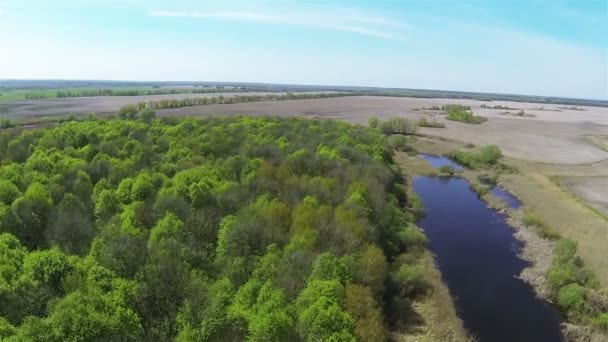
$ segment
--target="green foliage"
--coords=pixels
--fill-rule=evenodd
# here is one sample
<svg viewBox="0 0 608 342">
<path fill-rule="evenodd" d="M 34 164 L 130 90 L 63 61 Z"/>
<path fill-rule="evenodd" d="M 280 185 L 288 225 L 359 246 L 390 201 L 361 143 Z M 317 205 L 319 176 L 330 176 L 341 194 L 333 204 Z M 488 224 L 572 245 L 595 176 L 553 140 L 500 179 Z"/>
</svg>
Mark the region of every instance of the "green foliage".
<svg viewBox="0 0 608 342">
<path fill-rule="evenodd" d="M 370 289 L 366 287 L 354 284 L 351 284 L 346 287 L 346 307 L 348 312 L 355 320 L 355 331 L 360 340 L 365 341 L 386 341 L 387 335 L 383 321 L 382 312 L 378 304 L 374 298 Z"/>
<path fill-rule="evenodd" d="M 342 308 L 345 301 L 345 290 L 343 285 L 337 280 L 312 280 L 308 285 L 301 293 L 296 302 L 296 307 L 298 311 L 298 329 L 301 335 L 309 341 L 326 340 L 330 340 L 335 339 L 348 341 L 355 340 L 354 333 L 354 322 L 352 317 Z"/>
<path fill-rule="evenodd" d="M 554 264 L 560 265 L 574 262 L 576 257 L 577 245 L 576 241 L 568 239 L 561 239 L 557 244 L 554 249 Z"/>
<path fill-rule="evenodd" d="M 330 253 L 324 253 L 319 255 L 314 264 L 309 281 L 320 280 L 329 280 L 334 279 L 340 281 L 341 284 L 346 284 L 350 279 L 350 274 L 347 265 L 342 261 L 334 256 Z"/>
<path fill-rule="evenodd" d="M 26 277 L 34 281 L 49 286 L 54 292 L 61 292 L 63 288 L 63 284 L 62 283 L 65 278 L 73 269 L 73 267 L 68 260 L 67 256 L 57 248 L 51 248 L 53 249 L 32 252 L 26 255 L 23 260 L 23 272 Z"/>
<path fill-rule="evenodd" d="M 10 285 L 21 275 L 22 269 L 23 259 L 27 253 L 26 248 L 22 246 L 17 238 L 10 234 L 5 233 L 0 235 L 0 290 L 1 290 Z"/>
<path fill-rule="evenodd" d="M 524 212 L 523 222 L 526 226 L 534 227 L 541 236 L 548 239 L 558 239 L 559 235 L 540 218 L 532 213 L 528 212 Z"/>
<path fill-rule="evenodd" d="M 456 172 L 455 168 L 451 165 L 444 165 L 439 168 L 439 171 L 442 176 L 443 175 L 450 177 L 454 175 Z"/>
<path fill-rule="evenodd" d="M 10 205 L 17 197 L 21 196 L 21 192 L 17 186 L 10 181 L 5 179 L 0 179 L 0 203 L 4 203 L 6 205 Z"/>
<path fill-rule="evenodd" d="M 434 120 L 432 121 L 430 121 L 425 118 L 420 118 L 417 123 L 419 127 L 438 128 L 444 128 L 446 127 L 444 123 L 442 122 L 438 122 Z"/>
<path fill-rule="evenodd" d="M 149 241 L 149 246 L 154 246 L 160 244 L 163 239 L 167 239 L 171 238 L 175 239 L 179 239 L 184 229 L 184 225 L 182 221 L 173 214 L 168 213 L 160 220 L 157 223 L 150 232 Z"/>
<path fill-rule="evenodd" d="M 382 307 L 396 299 L 405 302 L 421 292 L 415 260 L 427 241 L 423 233 L 413 225 L 414 214 L 422 209 L 415 196 L 405 196 L 397 186 L 386 139 L 380 130 L 335 121 L 246 117 L 196 119 L 156 118 L 152 113 L 158 107 L 193 104 L 188 102 L 138 103 L 120 110 L 121 120 L 68 120 L 50 128 L 13 131 L 1 142 L 0 171 L 0 338 L 16 341 L 58 341 L 121 340 L 155 341 L 282 340 L 383 340 L 396 312 Z M 408 135 L 416 131 L 410 121 L 390 120 L 391 130 Z M 400 254 L 408 252 L 411 270 L 394 271 L 401 268 Z M 275 98 L 217 98 L 216 103 Z M 400 135 L 389 138 L 397 146 L 411 139 Z M 300 94 L 288 94 L 279 99 L 296 99 Z"/>
<path fill-rule="evenodd" d="M 368 124 L 370 128 L 377 128 L 379 123 L 379 122 L 378 118 L 374 117 L 370 117 L 368 120 Z"/>
<path fill-rule="evenodd" d="M 389 144 L 393 149 L 407 152 L 411 152 L 414 151 L 413 147 L 409 144 L 410 140 L 406 136 L 402 135 L 391 135 L 388 139 Z"/>
<path fill-rule="evenodd" d="M 601 312 L 603 313 L 599 313 L 594 319 L 594 324 L 598 327 L 604 330 L 608 330 L 608 312 Z"/>
<path fill-rule="evenodd" d="M 578 311 L 583 309 L 585 303 L 586 289 L 578 284 L 568 284 L 560 289 L 557 297 L 559 306 L 567 310 L 574 310 Z"/>
<path fill-rule="evenodd" d="M 464 150 L 457 151 L 450 156 L 455 160 L 455 161 L 462 165 L 471 169 L 486 168 L 496 165 L 498 161 L 502 156 L 500 149 L 494 145 L 488 145 L 475 150 L 470 151 Z"/>
<path fill-rule="evenodd" d="M 487 118 L 480 116 L 475 115 L 470 111 L 470 107 L 466 107 L 458 105 L 448 105 L 443 108 L 447 113 L 446 119 L 465 123 L 470 124 L 480 124 L 488 120 Z"/>
<path fill-rule="evenodd" d="M 287 340 L 295 334 L 294 327 L 294 319 L 291 315 L 285 296 L 282 291 L 274 287 L 269 280 L 263 283 L 254 278 L 249 281 L 237 292 L 231 305 L 228 310 L 228 316 L 235 319 L 242 320 L 246 322 L 248 334 L 247 341 Z"/>
<path fill-rule="evenodd" d="M 379 129 L 386 135 L 397 134 L 411 135 L 416 133 L 418 128 L 416 122 L 400 117 L 396 117 L 388 120 L 379 122 L 378 125 Z"/>
<path fill-rule="evenodd" d="M 112 293 L 104 295 L 96 292 L 85 294 L 78 291 L 69 294 L 55 305 L 47 319 L 53 335 L 57 340 L 70 341 L 113 340 L 135 340 L 143 334 L 139 318 L 135 313 L 127 307 L 118 294 Z"/>
</svg>

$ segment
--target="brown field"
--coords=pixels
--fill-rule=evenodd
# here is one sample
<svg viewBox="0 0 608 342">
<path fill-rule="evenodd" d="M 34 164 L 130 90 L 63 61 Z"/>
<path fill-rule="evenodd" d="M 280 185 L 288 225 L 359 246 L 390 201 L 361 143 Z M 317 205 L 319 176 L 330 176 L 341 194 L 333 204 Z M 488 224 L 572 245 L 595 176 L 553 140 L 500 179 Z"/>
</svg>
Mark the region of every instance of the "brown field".
<svg viewBox="0 0 608 342">
<path fill-rule="evenodd" d="M 177 99 L 211 97 L 217 97 L 221 96 L 228 97 L 240 95 L 270 95 L 285 94 L 278 92 L 247 92 L 243 93 L 235 92 L 229 92 L 225 93 L 176 94 L 156 95 L 132 96 L 108 96 L 65 98 L 42 100 L 26 100 L 0 103 L 0 115 L 12 118 L 22 118 L 71 114 L 80 115 L 85 115 L 89 113 L 105 114 L 117 112 L 122 106 L 139 102 L 157 101 L 164 99 Z"/>
<path fill-rule="evenodd" d="M 496 144 L 510 157 L 543 163 L 569 165 L 594 163 L 608 159 L 608 152 L 591 143 L 589 137 L 606 142 L 596 137 L 608 136 L 608 108 L 594 107 L 579 107 L 572 109 L 562 106 L 500 101 L 486 101 L 364 96 L 334 98 L 194 106 L 159 111 L 159 115 L 267 115 L 290 116 L 301 115 L 307 117 L 330 118 L 365 124 L 370 116 L 381 118 L 400 116 L 416 119 L 433 116 L 436 120 L 446 124 L 446 128 L 422 128 L 420 132 L 478 144 Z M 131 103 L 163 99 L 209 96 L 234 96 L 242 93 L 219 93 L 215 94 L 191 94 L 126 97 L 122 96 L 19 101 L 0 104 L 0 114 L 7 117 L 22 118 L 72 114 L 83 115 L 93 112 L 100 114 L 116 112 L 121 106 Z M 480 125 L 470 125 L 446 120 L 435 111 L 422 109 L 456 103 L 470 106 L 475 113 L 488 117 L 488 121 Z M 481 106 L 501 106 L 522 110 L 534 117 L 504 116 L 504 109 L 482 108 Z M 269 93 L 246 93 L 260 95 Z"/>
<path fill-rule="evenodd" d="M 608 134 L 608 108 L 586 107 L 584 111 L 560 109 L 554 105 L 541 110 L 538 104 L 507 102 L 492 102 L 465 100 L 358 96 L 354 97 L 231 104 L 227 105 L 212 105 L 162 110 L 160 115 L 234 115 L 238 114 L 291 116 L 298 115 L 312 117 L 338 119 L 356 123 L 366 123 L 370 116 L 385 118 L 400 116 L 416 119 L 433 116 L 446 124 L 447 129 L 427 128 L 420 129 L 422 133 L 441 136 L 477 144 L 498 144 L 505 154 L 511 157 L 545 163 L 564 164 L 581 164 L 592 163 L 608 159 L 608 152 L 589 144 L 585 136 L 589 134 Z M 474 112 L 489 118 L 487 122 L 481 125 L 471 125 L 445 120 L 440 115 L 430 114 L 436 112 L 422 109 L 452 103 L 470 105 Z M 504 116 L 501 110 L 481 108 L 483 104 L 501 105 L 526 109 L 526 113 L 536 115 L 531 117 Z"/>
<path fill-rule="evenodd" d="M 603 150 L 608 151 L 608 135 L 595 135 L 591 134 L 586 136 L 586 138 L 590 143 Z"/>
<path fill-rule="evenodd" d="M 608 177 L 565 177 L 560 181 L 569 190 L 578 197 L 587 203 L 602 214 L 608 217 Z"/>
</svg>

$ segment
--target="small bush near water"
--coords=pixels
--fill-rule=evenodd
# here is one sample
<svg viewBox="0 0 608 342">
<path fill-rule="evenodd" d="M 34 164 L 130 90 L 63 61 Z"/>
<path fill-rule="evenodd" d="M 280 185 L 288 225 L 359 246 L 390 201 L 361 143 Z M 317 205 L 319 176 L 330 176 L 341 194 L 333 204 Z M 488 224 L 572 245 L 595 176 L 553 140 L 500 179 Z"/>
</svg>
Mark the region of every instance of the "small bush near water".
<svg viewBox="0 0 608 342">
<path fill-rule="evenodd" d="M 577 256 L 577 243 L 569 239 L 560 239 L 554 249 L 554 257 L 552 265 L 547 275 L 548 285 L 550 287 L 553 299 L 561 310 L 566 314 L 570 322 L 594 327 L 608 333 L 608 299 L 598 291 L 599 281 L 593 272 L 586 268 Z"/>
<path fill-rule="evenodd" d="M 457 162 L 462 165 L 471 169 L 486 168 L 496 165 L 498 161 L 502 156 L 500 149 L 494 145 L 487 145 L 477 150 L 469 151 L 463 150 L 453 153 L 451 157 Z"/>
<path fill-rule="evenodd" d="M 480 116 L 475 115 L 469 111 L 471 107 L 467 107 L 456 105 L 446 106 L 447 115 L 446 119 L 470 124 L 480 124 L 488 120 L 487 118 Z"/>
</svg>

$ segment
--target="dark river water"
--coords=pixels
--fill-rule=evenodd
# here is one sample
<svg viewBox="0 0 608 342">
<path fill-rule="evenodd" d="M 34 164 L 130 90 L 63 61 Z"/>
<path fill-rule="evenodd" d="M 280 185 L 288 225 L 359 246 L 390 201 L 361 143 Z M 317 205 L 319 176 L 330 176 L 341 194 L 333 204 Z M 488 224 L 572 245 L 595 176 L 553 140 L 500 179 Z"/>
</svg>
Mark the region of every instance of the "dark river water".
<svg viewBox="0 0 608 342">
<path fill-rule="evenodd" d="M 495 186 L 491 191 L 491 193 L 495 196 L 508 204 L 510 208 L 515 209 L 519 209 L 522 205 L 520 201 L 513 195 L 509 192 L 503 188 L 499 186 Z"/>
<path fill-rule="evenodd" d="M 443 166 L 452 166 L 455 170 L 460 171 L 464 169 L 462 166 L 457 163 L 446 157 L 438 156 L 430 154 L 422 153 L 418 155 L 424 159 L 432 166 L 435 168 L 439 168 Z"/>
<path fill-rule="evenodd" d="M 522 244 L 513 237 L 514 231 L 507 223 L 503 215 L 491 209 L 470 190 L 468 182 L 461 178 L 414 177 L 414 189 L 423 201 L 427 215 L 418 223 L 429 239 L 429 247 L 436 256 L 436 261 L 446 284 L 455 300 L 457 311 L 468 331 L 481 342 L 527 342 L 560 341 L 560 318 L 558 313 L 552 306 L 537 298 L 532 288 L 516 277 L 527 264 L 517 256 Z M 511 197 L 507 202 L 518 199 Z"/>
</svg>

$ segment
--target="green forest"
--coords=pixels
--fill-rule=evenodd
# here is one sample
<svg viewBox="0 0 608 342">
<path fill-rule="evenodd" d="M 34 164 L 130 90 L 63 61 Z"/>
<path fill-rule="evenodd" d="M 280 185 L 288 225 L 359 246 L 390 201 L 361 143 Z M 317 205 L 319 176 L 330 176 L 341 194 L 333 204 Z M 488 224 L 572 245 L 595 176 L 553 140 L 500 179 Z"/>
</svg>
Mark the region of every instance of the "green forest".
<svg viewBox="0 0 608 342">
<path fill-rule="evenodd" d="M 193 119 L 157 118 L 146 108 L 145 113 L 122 119 L 69 121 L 48 129 L 13 128 L 0 130 L 0 339 L 4 341 L 273 341 L 385 341 L 390 331 L 400 330 L 412 317 L 412 300 L 428 290 L 419 263 L 427 239 L 413 223 L 416 200 L 408 198 L 404 181 L 392 163 L 391 154 L 381 130 L 334 121 L 245 117 Z"/>
</svg>

